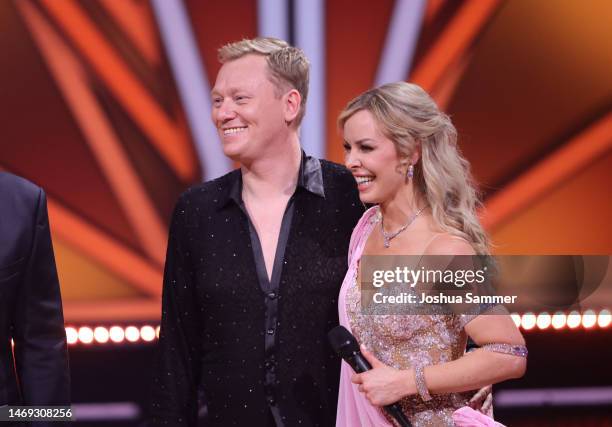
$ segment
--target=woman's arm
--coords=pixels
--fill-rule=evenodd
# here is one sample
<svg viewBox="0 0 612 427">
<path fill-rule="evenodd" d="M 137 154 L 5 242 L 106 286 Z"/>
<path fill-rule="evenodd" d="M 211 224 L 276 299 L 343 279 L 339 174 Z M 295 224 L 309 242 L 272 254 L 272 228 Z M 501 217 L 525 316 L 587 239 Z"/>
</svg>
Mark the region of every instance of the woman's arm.
<svg viewBox="0 0 612 427">
<path fill-rule="evenodd" d="M 474 390 L 487 385 L 523 376 L 526 368 L 526 358 L 519 356 L 491 351 L 484 348 L 480 348 L 454 361 L 424 367 L 423 374 L 425 384 L 431 395 Z M 359 385 L 359 390 L 365 393 L 372 404 L 382 406 L 395 402 L 406 396 L 418 394 L 414 369 L 400 370 L 385 365 L 366 349 L 361 350 L 374 368 L 366 373 L 353 375 L 352 381 Z M 524 345 L 524 339 L 508 315 L 480 315 L 465 326 L 468 333 L 477 344 L 502 343 L 514 345 Z"/>
<path fill-rule="evenodd" d="M 473 390 L 502 381 L 523 376 L 526 369 L 526 358 L 518 355 L 501 353 L 485 347 L 469 353 L 454 361 L 423 367 L 421 378 L 421 387 L 425 386 L 430 394 L 441 394 Z M 359 390 L 365 393 L 372 404 L 380 406 L 395 402 L 403 397 L 419 393 L 414 369 L 398 370 L 388 366 L 377 360 L 374 355 L 364 349 L 364 354 L 373 366 L 373 370 L 360 374 L 355 374 L 351 380 L 359 386 Z M 524 346 L 525 341 L 509 315 L 505 314 L 491 315 L 479 315 L 465 326 L 465 331 L 478 345 L 501 344 Z M 426 255 L 474 255 L 473 249 L 467 242 L 452 236 L 443 236 L 432 243 L 428 249 Z"/>
<path fill-rule="evenodd" d="M 504 354 L 482 346 L 489 344 L 503 344 L 524 346 L 525 342 L 521 334 L 511 318 L 504 309 L 500 314 L 484 314 L 476 317 L 465 326 L 465 331 L 480 348 L 465 355 L 457 360 L 424 368 L 424 380 L 430 393 L 436 394 L 474 390 L 487 385 L 523 376 L 526 369 L 526 357 L 510 354 Z M 444 235 L 435 240 L 427 249 L 425 255 L 437 255 L 452 254 L 460 256 L 468 256 L 476 254 L 471 245 L 463 239 L 448 235 Z"/>
<path fill-rule="evenodd" d="M 509 379 L 518 378 L 524 375 L 526 368 L 526 358 L 517 355 L 500 353 L 483 348 L 479 348 L 454 361 L 425 367 L 424 372 L 425 382 L 430 393 L 435 394 L 458 392 L 477 389 L 487 385 L 497 383 Z M 479 345 L 498 343 L 525 346 L 525 341 L 509 315 L 480 315 L 466 325 L 465 329 L 469 336 Z"/>
</svg>

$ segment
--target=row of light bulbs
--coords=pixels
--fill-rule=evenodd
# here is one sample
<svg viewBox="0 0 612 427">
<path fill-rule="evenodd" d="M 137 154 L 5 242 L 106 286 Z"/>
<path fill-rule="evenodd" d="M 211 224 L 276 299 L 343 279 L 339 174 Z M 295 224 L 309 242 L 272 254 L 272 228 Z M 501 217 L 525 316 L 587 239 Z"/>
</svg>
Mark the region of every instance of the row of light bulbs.
<svg viewBox="0 0 612 427">
<path fill-rule="evenodd" d="M 139 327 L 133 326 L 122 327 L 120 326 L 113 326 L 109 327 L 99 326 L 93 328 L 86 326 L 82 326 L 78 328 L 72 327 L 66 327 L 66 334 L 68 345 L 81 344 L 91 344 L 122 343 L 127 342 L 131 343 L 144 342 L 151 342 L 159 337 L 159 326 L 155 327 L 148 325 Z"/>
<path fill-rule="evenodd" d="M 568 313 L 559 312 L 553 313 L 543 312 L 538 314 L 530 312 L 522 314 L 512 313 L 511 316 L 517 327 L 527 331 L 537 329 L 541 330 L 552 329 L 575 329 L 581 327 L 585 329 L 606 328 L 612 324 L 612 313 L 607 308 L 597 312 L 589 309 L 582 313 L 575 311 Z M 109 327 L 99 326 L 95 327 L 83 326 L 77 328 L 70 326 L 66 328 L 67 341 L 69 345 L 82 344 L 92 344 L 152 342 L 159 337 L 159 326 L 155 327 L 148 325 L 139 327 L 135 326 L 113 326 Z"/>
<path fill-rule="evenodd" d="M 531 312 L 522 314 L 512 313 L 511 315 L 517 327 L 527 331 L 537 329 L 541 330 L 554 329 L 558 330 L 565 329 L 575 329 L 581 327 L 588 330 L 598 327 L 603 329 L 609 327 L 612 323 L 612 315 L 609 309 L 601 309 L 598 313 L 594 310 L 589 309 L 582 313 L 573 310 L 569 313 L 559 312 L 552 313 L 544 312 L 536 314 Z"/>
</svg>

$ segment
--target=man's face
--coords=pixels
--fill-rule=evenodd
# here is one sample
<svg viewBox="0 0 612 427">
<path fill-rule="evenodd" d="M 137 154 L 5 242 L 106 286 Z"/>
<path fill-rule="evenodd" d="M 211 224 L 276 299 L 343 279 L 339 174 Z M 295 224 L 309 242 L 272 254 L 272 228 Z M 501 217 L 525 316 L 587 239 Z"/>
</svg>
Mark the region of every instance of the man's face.
<svg viewBox="0 0 612 427">
<path fill-rule="evenodd" d="M 284 142 L 283 138 L 288 130 L 285 122 L 283 105 L 284 97 L 278 97 L 275 91 L 276 87 L 270 80 L 270 75 L 265 58 L 260 55 L 250 54 L 238 59 L 227 62 L 220 69 L 212 93 L 212 119 L 218 130 L 225 155 L 234 160 L 240 162 L 250 161 L 264 157 L 269 150 L 275 149 L 277 141 Z"/>
</svg>

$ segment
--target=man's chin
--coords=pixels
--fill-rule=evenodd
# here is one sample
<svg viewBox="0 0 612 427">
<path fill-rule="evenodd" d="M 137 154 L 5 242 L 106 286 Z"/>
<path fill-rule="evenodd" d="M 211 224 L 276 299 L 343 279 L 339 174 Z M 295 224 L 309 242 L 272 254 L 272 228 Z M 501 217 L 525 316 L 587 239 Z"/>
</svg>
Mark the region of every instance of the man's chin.
<svg viewBox="0 0 612 427">
<path fill-rule="evenodd" d="M 222 149 L 223 147 L 223 152 L 225 156 L 234 161 L 239 162 L 244 156 L 244 149 L 239 144 L 233 143 L 224 143 Z"/>
</svg>

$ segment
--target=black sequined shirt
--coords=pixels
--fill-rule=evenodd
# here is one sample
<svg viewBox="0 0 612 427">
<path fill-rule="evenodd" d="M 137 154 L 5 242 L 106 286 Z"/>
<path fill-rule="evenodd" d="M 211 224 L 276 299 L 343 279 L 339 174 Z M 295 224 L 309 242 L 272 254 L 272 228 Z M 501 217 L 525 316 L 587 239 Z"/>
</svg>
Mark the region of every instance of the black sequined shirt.
<svg viewBox="0 0 612 427">
<path fill-rule="evenodd" d="M 213 181 L 191 188 L 179 198 L 171 223 L 164 279 L 162 318 L 159 346 L 159 361 L 154 381 L 152 415 L 153 425 L 198 425 L 213 426 L 265 425 L 266 420 L 273 419 L 277 426 L 334 426 L 335 422 L 340 363 L 327 343 L 327 332 L 338 324 L 337 307 L 338 292 L 347 268 L 347 251 L 351 232 L 363 212 L 354 179 L 346 169 L 338 165 L 303 155 L 296 189 L 287 206 L 282 222 L 271 281 L 267 276 L 258 237 L 243 206 L 241 195 L 241 174 L 239 169 Z"/>
</svg>

